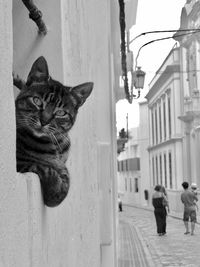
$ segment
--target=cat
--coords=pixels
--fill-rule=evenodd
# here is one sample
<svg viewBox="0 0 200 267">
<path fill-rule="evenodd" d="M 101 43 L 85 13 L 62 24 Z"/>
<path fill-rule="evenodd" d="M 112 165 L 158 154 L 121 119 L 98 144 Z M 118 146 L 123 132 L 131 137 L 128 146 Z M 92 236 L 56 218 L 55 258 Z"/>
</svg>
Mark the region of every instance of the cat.
<svg viewBox="0 0 200 267">
<path fill-rule="evenodd" d="M 39 175 L 41 184 L 44 202 L 48 207 L 56 207 L 64 200 L 68 193 L 70 185 L 70 179 L 66 164 L 67 159 L 70 146 L 70 141 L 68 133 L 74 124 L 76 119 L 79 107 L 82 106 L 93 90 L 93 83 L 89 82 L 73 87 L 65 86 L 53 79 L 49 76 L 48 65 L 45 58 L 41 55 L 33 64 L 26 83 L 24 83 L 19 94 L 16 99 L 15 103 L 16 109 L 17 139 L 17 171 L 21 173 L 28 172 L 33 172 Z"/>
</svg>

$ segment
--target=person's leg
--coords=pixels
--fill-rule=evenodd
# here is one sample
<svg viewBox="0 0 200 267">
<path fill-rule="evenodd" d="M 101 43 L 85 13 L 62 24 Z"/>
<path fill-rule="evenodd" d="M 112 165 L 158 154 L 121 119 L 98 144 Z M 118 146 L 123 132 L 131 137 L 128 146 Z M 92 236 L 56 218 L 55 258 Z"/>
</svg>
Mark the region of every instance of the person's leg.
<svg viewBox="0 0 200 267">
<path fill-rule="evenodd" d="M 157 212 L 155 208 L 154 213 L 156 222 L 157 232 L 158 234 L 158 221 Z"/>
<path fill-rule="evenodd" d="M 189 232 L 189 222 L 188 224 L 189 219 L 189 215 L 188 211 L 184 211 L 183 219 L 186 231 L 184 234 L 188 234 Z"/>
<path fill-rule="evenodd" d="M 162 215 L 159 210 L 155 210 L 154 212 L 156 220 L 157 229 L 157 233 L 160 235 L 162 234 Z"/>
<path fill-rule="evenodd" d="M 120 201 L 119 206 L 119 211 L 122 212 L 122 203 Z"/>
<path fill-rule="evenodd" d="M 191 221 L 191 235 L 194 235 L 195 226 L 195 222 Z"/>
<path fill-rule="evenodd" d="M 184 223 L 186 230 L 185 234 L 188 234 L 189 232 L 189 225 L 188 221 L 184 221 Z"/>
<path fill-rule="evenodd" d="M 196 220 L 196 211 L 192 211 L 190 215 L 191 221 L 191 235 L 194 235 L 195 226 Z"/>
<path fill-rule="evenodd" d="M 165 234 L 166 234 L 166 218 L 167 212 L 166 214 L 166 210 L 165 208 L 163 212 L 163 215 L 162 224 L 163 222 L 162 227 L 162 233 Z"/>
</svg>

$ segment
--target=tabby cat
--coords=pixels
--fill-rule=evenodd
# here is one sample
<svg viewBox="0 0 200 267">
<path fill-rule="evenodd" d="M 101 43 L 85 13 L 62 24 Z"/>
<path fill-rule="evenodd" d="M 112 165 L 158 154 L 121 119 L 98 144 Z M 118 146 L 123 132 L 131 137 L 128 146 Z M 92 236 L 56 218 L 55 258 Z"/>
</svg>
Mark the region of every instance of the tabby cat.
<svg viewBox="0 0 200 267">
<path fill-rule="evenodd" d="M 28 76 L 27 80 L 16 99 L 17 144 L 17 171 L 22 173 L 27 172 L 34 172 L 39 176 L 43 193 L 44 203 L 50 207 L 54 207 L 60 204 L 67 196 L 70 184 L 70 179 L 68 171 L 65 165 L 70 147 L 70 141 L 68 133 L 74 124 L 79 108 L 85 101 L 90 94 L 93 88 L 93 83 L 86 83 L 73 87 L 66 87 L 59 82 L 52 79 L 49 75 L 48 66 L 44 57 L 39 57 L 34 63 Z"/>
</svg>

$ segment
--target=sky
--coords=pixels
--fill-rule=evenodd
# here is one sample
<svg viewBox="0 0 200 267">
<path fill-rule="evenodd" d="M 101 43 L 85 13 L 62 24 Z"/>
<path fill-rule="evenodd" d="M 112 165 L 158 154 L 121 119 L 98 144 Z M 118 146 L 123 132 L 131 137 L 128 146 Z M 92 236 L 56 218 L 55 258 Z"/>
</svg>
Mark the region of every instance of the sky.
<svg viewBox="0 0 200 267">
<path fill-rule="evenodd" d="M 144 32 L 150 31 L 165 30 L 175 30 L 179 29 L 180 25 L 180 17 L 182 8 L 185 4 L 187 0 L 138 0 L 138 6 L 136 20 L 136 24 L 131 28 L 130 35 L 130 40 L 136 36 Z M 142 70 L 146 72 L 144 89 L 141 91 L 141 95 L 139 102 L 145 100 L 145 96 L 149 89 L 149 84 L 158 69 L 172 48 L 176 40 L 170 39 L 168 40 L 159 41 L 148 45 L 141 49 L 138 59 L 138 66 L 141 66 Z M 117 131 L 121 130 L 122 128 L 126 128 L 126 117 L 128 112 L 128 129 L 139 126 L 139 109 L 138 100 L 133 99 L 133 103 L 129 104 L 127 100 L 121 100 L 117 102 L 116 109 Z M 173 33 L 161 33 L 157 34 L 150 34 L 140 37 L 133 42 L 130 46 L 130 50 L 133 51 L 134 59 L 136 58 L 139 48 L 144 44 L 152 40 L 159 38 L 167 37 L 173 35 Z"/>
</svg>

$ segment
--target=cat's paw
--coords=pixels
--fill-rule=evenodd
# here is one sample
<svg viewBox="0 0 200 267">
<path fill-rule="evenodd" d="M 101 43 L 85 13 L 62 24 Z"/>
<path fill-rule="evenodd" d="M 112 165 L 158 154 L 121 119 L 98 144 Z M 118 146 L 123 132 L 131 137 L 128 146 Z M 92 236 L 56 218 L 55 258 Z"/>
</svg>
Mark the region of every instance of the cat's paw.
<svg viewBox="0 0 200 267">
<path fill-rule="evenodd" d="M 13 79 L 13 83 L 17 88 L 21 90 L 26 87 L 26 83 L 22 78 L 21 80 L 20 76 L 13 71 L 12 73 Z"/>
</svg>

